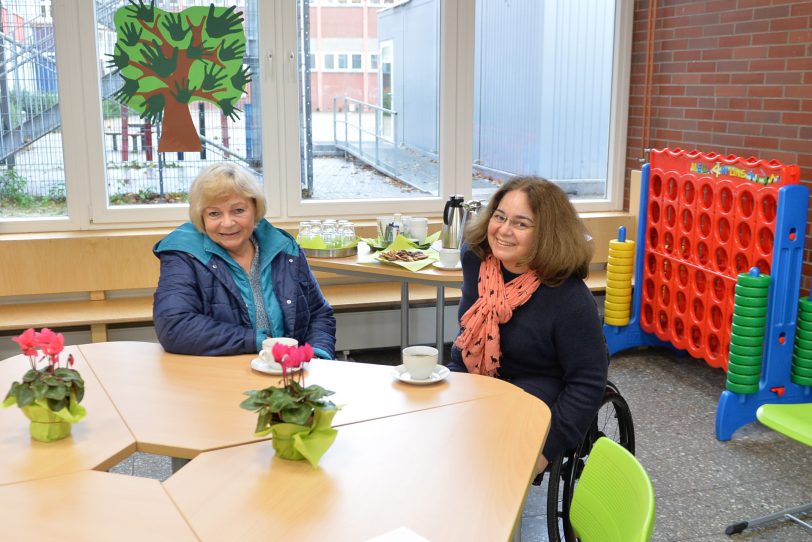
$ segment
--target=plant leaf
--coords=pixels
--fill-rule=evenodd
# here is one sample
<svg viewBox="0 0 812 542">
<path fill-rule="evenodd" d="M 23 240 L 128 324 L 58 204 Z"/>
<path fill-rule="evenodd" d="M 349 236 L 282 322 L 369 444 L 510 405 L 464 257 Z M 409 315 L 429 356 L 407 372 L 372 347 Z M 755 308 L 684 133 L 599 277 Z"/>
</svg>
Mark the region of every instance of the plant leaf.
<svg viewBox="0 0 812 542">
<path fill-rule="evenodd" d="M 20 407 L 28 406 L 29 404 L 33 403 L 35 399 L 35 395 L 32 389 L 27 386 L 21 385 L 17 388 L 16 392 L 17 405 Z"/>
</svg>

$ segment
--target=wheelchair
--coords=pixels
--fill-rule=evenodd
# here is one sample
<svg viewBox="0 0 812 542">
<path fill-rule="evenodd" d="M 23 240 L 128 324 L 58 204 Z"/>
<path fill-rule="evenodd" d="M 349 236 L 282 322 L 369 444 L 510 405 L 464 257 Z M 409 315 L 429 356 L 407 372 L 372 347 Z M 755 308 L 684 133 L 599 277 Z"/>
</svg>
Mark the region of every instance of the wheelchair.
<svg viewBox="0 0 812 542">
<path fill-rule="evenodd" d="M 583 470 L 585 463 L 596 440 L 601 437 L 608 437 L 624 447 L 634 455 L 635 450 L 633 421 L 629 407 L 616 385 L 608 381 L 602 402 L 597 413 L 580 444 L 576 449 L 567 451 L 549 465 L 547 470 L 533 481 L 533 485 L 541 485 L 545 473 L 549 473 L 547 496 L 547 519 L 549 542 L 571 542 L 577 540 L 569 523 L 569 508 L 577 482 Z"/>
</svg>

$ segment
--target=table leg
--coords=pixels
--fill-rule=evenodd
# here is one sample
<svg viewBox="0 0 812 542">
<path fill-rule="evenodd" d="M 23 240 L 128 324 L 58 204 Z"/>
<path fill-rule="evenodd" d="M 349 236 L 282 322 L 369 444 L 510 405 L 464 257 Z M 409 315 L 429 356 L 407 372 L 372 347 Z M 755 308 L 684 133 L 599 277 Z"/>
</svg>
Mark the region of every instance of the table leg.
<svg viewBox="0 0 812 542">
<path fill-rule="evenodd" d="M 438 286 L 437 289 L 436 314 L 436 347 L 438 351 L 438 363 L 443 365 L 444 351 L 444 286 Z"/>
<path fill-rule="evenodd" d="M 401 284 L 401 349 L 406 348 L 409 344 L 409 289 L 408 282 L 404 281 Z"/>
</svg>

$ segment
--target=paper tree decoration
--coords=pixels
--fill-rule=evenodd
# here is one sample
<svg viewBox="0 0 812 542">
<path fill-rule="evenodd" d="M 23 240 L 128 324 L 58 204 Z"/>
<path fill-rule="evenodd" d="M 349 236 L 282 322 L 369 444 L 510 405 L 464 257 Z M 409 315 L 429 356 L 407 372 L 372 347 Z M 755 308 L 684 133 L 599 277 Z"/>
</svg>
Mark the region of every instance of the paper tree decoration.
<svg viewBox="0 0 812 542">
<path fill-rule="evenodd" d="M 249 67 L 242 65 L 246 42 L 242 22 L 244 16 L 233 7 L 197 6 L 178 12 L 168 12 L 155 7 L 154 1 L 129 0 L 129 4 L 117 10 L 114 17 L 117 35 L 114 52 L 108 62 L 121 76 L 124 85 L 113 95 L 116 100 L 140 113 L 142 119 L 154 123 L 162 122 L 158 152 L 200 152 L 201 143 L 192 120 L 188 103 L 201 100 L 215 104 L 232 120 L 239 119 L 237 104 L 251 78 Z"/>
</svg>

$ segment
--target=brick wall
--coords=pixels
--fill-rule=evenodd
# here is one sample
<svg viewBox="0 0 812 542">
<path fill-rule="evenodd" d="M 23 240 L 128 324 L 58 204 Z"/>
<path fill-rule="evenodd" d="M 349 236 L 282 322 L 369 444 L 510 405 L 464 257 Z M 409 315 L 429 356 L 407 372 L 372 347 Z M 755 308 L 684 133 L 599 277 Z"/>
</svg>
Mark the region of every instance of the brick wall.
<svg viewBox="0 0 812 542">
<path fill-rule="evenodd" d="M 667 147 L 778 160 L 786 164 L 799 164 L 803 183 L 812 189 L 812 2 L 805 0 L 656 0 L 656 19 L 649 148 Z M 635 0 L 634 29 L 627 148 L 627 170 L 639 169 L 644 133 L 644 89 L 648 23 L 650 0 Z M 805 294 L 809 290 L 812 273 L 812 243 L 808 221 L 802 283 Z"/>
</svg>

